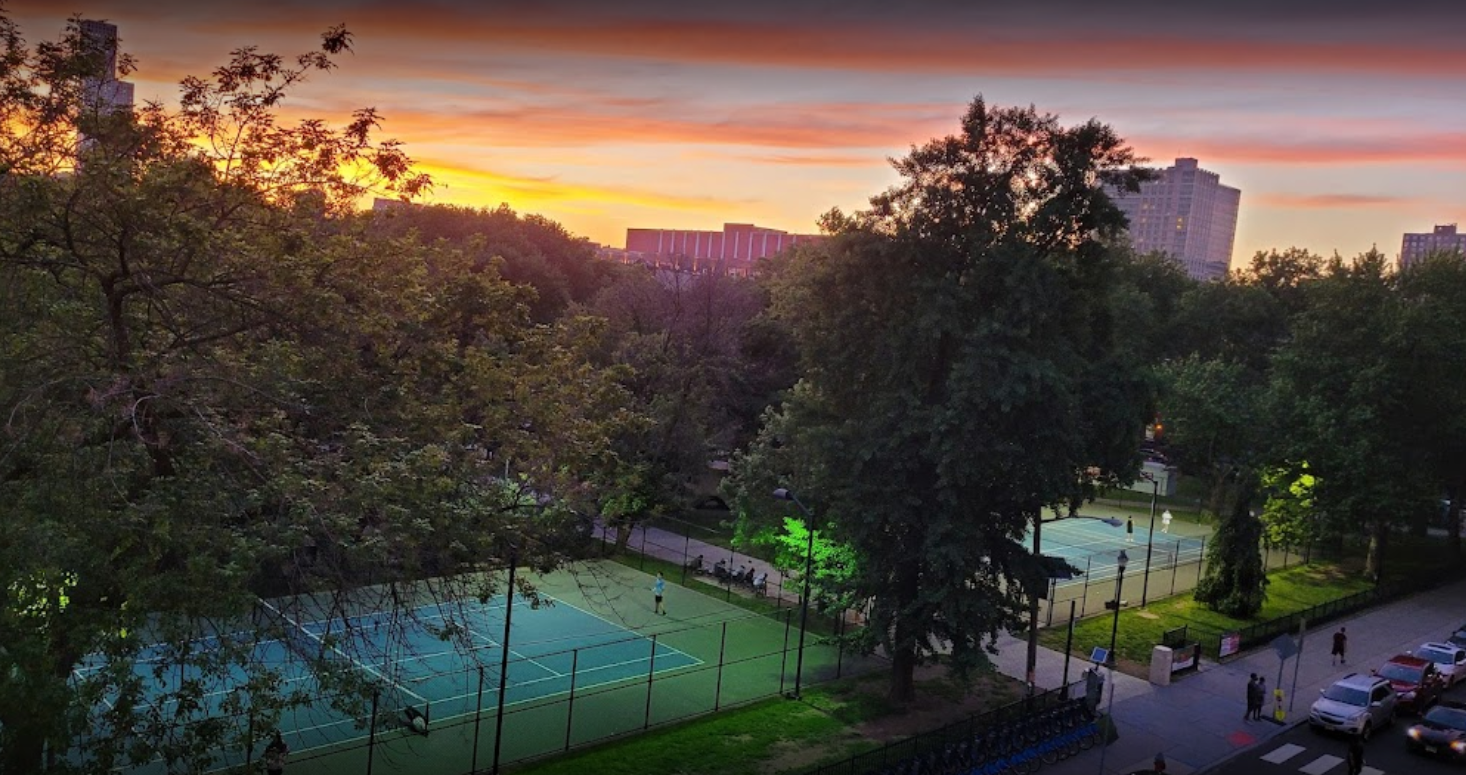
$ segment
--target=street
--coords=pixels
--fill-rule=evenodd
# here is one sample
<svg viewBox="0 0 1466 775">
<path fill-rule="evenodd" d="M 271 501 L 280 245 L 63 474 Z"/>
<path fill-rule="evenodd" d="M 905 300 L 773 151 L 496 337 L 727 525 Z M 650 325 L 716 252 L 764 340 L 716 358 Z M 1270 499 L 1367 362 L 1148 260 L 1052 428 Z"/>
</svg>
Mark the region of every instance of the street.
<svg viewBox="0 0 1466 775">
<path fill-rule="evenodd" d="M 1213 771 L 1214 775 L 1280 775 L 1296 773 L 1307 775 L 1344 775 L 1348 739 L 1342 736 L 1316 733 L 1305 723 L 1281 735 L 1270 739 Z M 1379 731 L 1366 746 L 1364 775 L 1455 775 L 1462 772 L 1461 765 L 1407 753 L 1404 742 L 1405 730 L 1417 721 L 1417 717 L 1401 715 L 1392 727 Z M 1466 682 L 1447 691 L 1446 698 L 1466 703 Z"/>
</svg>

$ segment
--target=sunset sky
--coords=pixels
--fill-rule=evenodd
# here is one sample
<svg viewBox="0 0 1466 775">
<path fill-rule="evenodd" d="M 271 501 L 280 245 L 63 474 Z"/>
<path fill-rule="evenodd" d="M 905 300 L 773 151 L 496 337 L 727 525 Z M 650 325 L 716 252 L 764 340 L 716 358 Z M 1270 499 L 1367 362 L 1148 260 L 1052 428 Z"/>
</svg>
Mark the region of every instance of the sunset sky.
<svg viewBox="0 0 1466 775">
<path fill-rule="evenodd" d="M 191 0 L 10 0 L 5 4 L 30 41 L 57 37 L 68 13 L 111 21 L 140 67 L 131 77 L 139 100 L 174 101 L 180 77 L 209 72 L 241 45 L 292 56 L 315 47 L 324 28 L 344 22 L 354 35 L 354 52 L 293 96 L 290 114 L 344 119 L 354 107 L 374 106 L 385 116 L 384 136 L 399 138 L 440 185 L 427 201 L 538 212 L 601 244 L 622 246 L 628 226 L 720 230 L 724 222 L 749 222 L 795 232 L 814 232 L 816 216 L 834 206 L 853 211 L 896 180 L 886 159 L 955 129 L 965 105 L 980 92 L 992 105 L 1034 105 L 1072 124 L 1097 116 L 1161 166 L 1188 155 L 1243 192 L 1234 263 L 1240 267 L 1258 250 L 1294 246 L 1351 256 L 1375 246 L 1394 258 L 1403 233 L 1466 220 L 1466 5 L 1438 1 L 1350 2 L 1232 0 L 1197 9 L 1184 2 L 1058 2 L 762 0 L 687 2 L 600 0 L 377 2 L 366 0 Z"/>
</svg>

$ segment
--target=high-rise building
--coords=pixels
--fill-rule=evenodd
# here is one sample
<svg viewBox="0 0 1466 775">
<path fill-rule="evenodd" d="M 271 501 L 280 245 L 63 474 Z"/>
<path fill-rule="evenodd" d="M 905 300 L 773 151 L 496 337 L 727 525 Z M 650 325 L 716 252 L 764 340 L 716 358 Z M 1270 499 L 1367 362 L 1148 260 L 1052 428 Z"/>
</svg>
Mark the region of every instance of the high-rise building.
<svg viewBox="0 0 1466 775">
<path fill-rule="evenodd" d="M 117 79 L 117 27 L 112 24 L 94 20 L 81 20 L 80 27 L 82 41 L 89 51 L 98 55 L 100 63 L 96 74 L 83 80 L 83 98 L 87 107 L 100 112 L 108 113 L 119 110 L 130 110 L 134 104 L 134 85 Z"/>
<path fill-rule="evenodd" d="M 1399 264 L 1402 270 L 1430 253 L 1443 252 L 1455 252 L 1466 254 L 1466 234 L 1458 233 L 1457 224 L 1436 225 L 1432 233 L 1406 233 L 1403 238 Z"/>
<path fill-rule="evenodd" d="M 1189 275 L 1202 281 L 1224 278 L 1230 269 L 1241 191 L 1221 184 L 1218 174 L 1200 169 L 1195 158 L 1178 158 L 1172 167 L 1155 171 L 1155 178 L 1141 184 L 1139 193 L 1110 189 L 1110 196 L 1129 219 L 1129 236 L 1134 249 L 1139 253 L 1164 252 L 1182 264 Z"/>
<path fill-rule="evenodd" d="M 628 228 L 625 252 L 615 256 L 621 261 L 673 266 L 684 270 L 747 275 L 755 261 L 776 254 L 797 244 L 813 242 L 825 239 L 824 235 L 793 234 L 778 230 L 747 224 L 727 223 L 721 232 L 715 231 L 648 229 Z"/>
</svg>

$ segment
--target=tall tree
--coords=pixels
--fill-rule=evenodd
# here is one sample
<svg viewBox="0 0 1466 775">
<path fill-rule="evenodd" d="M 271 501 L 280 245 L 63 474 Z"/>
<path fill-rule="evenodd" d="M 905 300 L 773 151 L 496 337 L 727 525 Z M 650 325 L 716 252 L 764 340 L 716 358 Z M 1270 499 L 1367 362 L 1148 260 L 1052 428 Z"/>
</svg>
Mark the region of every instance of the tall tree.
<svg viewBox="0 0 1466 775">
<path fill-rule="evenodd" d="M 275 112 L 289 87 L 329 67 L 350 40 L 341 28 L 326 33 L 320 50 L 289 60 L 243 48 L 210 79 L 186 79 L 180 111 L 150 105 L 136 114 L 93 114 L 61 102 L 95 67 L 74 23 L 61 42 L 27 49 L 2 16 L 6 53 L 0 143 L 8 162 L 0 183 L 0 418 L 0 532 L 0 773 L 40 772 L 45 751 L 89 772 L 159 761 L 170 771 L 204 771 L 218 765 L 218 752 L 249 747 L 249 724 L 228 725 L 202 697 L 215 680 L 247 681 L 248 708 L 237 692 L 222 708 L 270 725 L 289 704 L 319 700 L 291 690 L 277 668 L 251 658 L 251 644 L 207 636 L 238 632 L 261 597 L 309 592 L 331 600 L 361 594 L 406 598 L 404 586 L 449 573 L 450 594 L 491 595 L 511 544 L 522 561 L 545 568 L 565 557 L 575 525 L 563 511 L 583 494 L 577 474 L 604 465 L 626 403 L 613 374 L 590 366 L 601 332 L 593 321 L 569 320 L 554 328 L 530 326 L 527 291 L 472 267 L 461 252 L 363 236 L 350 210 L 364 192 L 413 194 L 426 184 L 395 142 L 375 140 L 376 115 L 367 109 L 339 130 L 317 120 L 282 126 Z M 320 684 L 354 692 L 339 701 L 365 708 L 366 687 L 326 671 Z M 197 679 L 159 684 L 156 675 L 196 675 Z"/>
<path fill-rule="evenodd" d="M 1366 571 L 1376 578 L 1381 574 L 1390 530 L 1431 490 L 1432 469 L 1414 432 L 1413 411 L 1418 404 L 1410 366 L 1413 335 L 1404 328 L 1404 309 L 1386 257 L 1373 250 L 1349 262 L 1336 258 L 1328 263 L 1323 278 L 1307 285 L 1308 307 L 1296 320 L 1292 338 L 1276 353 L 1273 390 L 1277 409 L 1273 436 L 1287 460 L 1306 461 L 1315 480 L 1313 501 L 1333 529 L 1369 537 Z"/>
<path fill-rule="evenodd" d="M 1045 568 L 1023 543 L 1025 531 L 1045 506 L 1063 503 L 1074 492 L 1076 472 L 1091 463 L 1097 443 L 1089 412 L 1099 385 L 1127 380 L 1133 365 L 1100 357 L 1115 347 L 1111 254 L 1100 238 L 1116 234 L 1124 219 L 1102 190 L 1103 183 L 1135 184 L 1134 156 L 1109 128 L 1094 121 L 1071 127 L 1033 109 L 991 108 L 979 97 L 962 117 L 960 133 L 922 145 L 894 164 L 903 181 L 853 217 L 833 212 L 824 221 L 838 235 L 825 245 L 798 253 L 775 291 L 775 306 L 799 347 L 802 379 L 780 410 L 771 416 L 756 446 L 734 462 L 741 509 L 749 515 L 783 514 L 766 497 L 772 486 L 791 486 L 814 510 L 831 538 L 852 548 L 855 567 L 842 588 L 851 598 L 873 600 L 865 644 L 892 655 L 892 699 L 910 699 L 915 666 L 949 645 L 952 667 L 960 673 L 986 663 L 986 647 L 999 629 L 1017 623 L 1030 600 L 1027 592 L 1044 586 Z M 1144 401 L 1133 410 L 1132 445 L 1138 445 Z M 1090 370 L 1102 364 L 1121 373 L 1101 379 Z"/>
</svg>

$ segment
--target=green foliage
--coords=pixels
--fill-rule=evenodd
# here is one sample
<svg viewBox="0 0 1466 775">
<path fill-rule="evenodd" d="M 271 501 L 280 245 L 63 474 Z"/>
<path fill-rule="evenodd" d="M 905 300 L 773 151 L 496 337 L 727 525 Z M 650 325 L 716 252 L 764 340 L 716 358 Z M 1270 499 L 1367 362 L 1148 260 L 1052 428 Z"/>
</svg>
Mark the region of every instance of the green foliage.
<svg viewBox="0 0 1466 775">
<path fill-rule="evenodd" d="M 228 701 L 266 727 L 295 705 L 313 701 L 244 643 L 217 635 L 257 630 L 251 615 L 260 596 L 309 594 L 327 610 L 393 608 L 421 593 L 421 579 L 447 576 L 433 587 L 452 617 L 451 600 L 492 595 L 509 556 L 536 568 L 550 568 L 580 550 L 584 525 L 573 512 L 601 499 L 590 483 L 617 465 L 609 444 L 640 420 L 628 407 L 624 369 L 593 363 L 606 331 L 602 322 L 571 316 L 541 327 L 527 315 L 532 293 L 447 246 L 373 235 L 351 209 L 363 193 L 411 196 L 427 185 L 395 142 L 374 139 L 376 116 L 365 110 L 339 130 L 315 120 L 285 126 L 275 112 L 289 87 L 329 67 L 350 39 L 342 29 L 328 31 L 321 50 L 290 60 L 243 48 L 209 79 L 186 79 L 181 108 L 95 115 L 56 100 L 75 97 L 90 62 L 74 24 L 63 42 L 29 51 L 11 34 L 0 107 L 0 148 L 7 170 L 0 188 L 0 413 L 8 419 L 0 447 L 0 591 L 0 773 L 39 772 L 48 749 L 96 772 L 161 760 L 170 771 L 206 771 L 221 750 L 245 748 L 247 727 L 208 719 L 200 691 L 227 676 L 248 689 Z M 370 689 L 358 677 L 323 669 L 319 683 L 349 710 L 365 711 Z M 151 664 L 158 675 L 197 674 L 200 680 L 163 685 L 135 664 Z M 36 608 L 37 586 L 66 603 Z"/>
<path fill-rule="evenodd" d="M 1221 521 L 1208 546 L 1206 575 L 1198 583 L 1194 593 L 1195 599 L 1216 611 L 1237 618 L 1251 617 L 1261 609 L 1266 599 L 1268 581 L 1261 554 L 1262 524 L 1250 509 L 1250 486 L 1244 486 L 1228 517 Z"/>
<path fill-rule="evenodd" d="M 1307 463 L 1302 463 L 1297 468 L 1271 467 L 1263 470 L 1261 477 L 1262 489 L 1268 495 L 1260 519 L 1264 528 L 1264 539 L 1272 546 L 1299 547 L 1307 546 L 1320 537 L 1319 516 L 1314 510 L 1313 496 L 1316 480 L 1308 471 Z"/>
<path fill-rule="evenodd" d="M 854 552 L 853 574 L 840 586 L 841 597 L 873 601 L 864 646 L 893 655 L 892 698 L 907 700 L 916 662 L 935 657 L 934 643 L 950 645 L 951 665 L 959 674 L 986 664 L 985 643 L 1018 619 L 1026 604 L 1019 581 L 1039 572 L 1034 558 L 1021 543 L 1025 527 L 1046 506 L 1067 502 L 1078 490 L 1081 470 L 1100 464 L 1102 478 L 1133 473 L 1149 396 L 1138 366 L 1119 355 L 1114 288 L 1115 256 L 1096 235 L 1113 236 L 1124 221 L 1099 183 L 1134 184 L 1133 156 L 1109 128 L 1095 122 L 1068 128 L 1034 110 L 990 108 L 978 98 L 963 118 L 960 134 L 926 143 L 895 164 L 903 181 L 853 217 L 834 212 L 825 222 L 844 230 L 827 243 L 797 252 L 771 278 L 774 311 L 789 329 L 799 352 L 802 377 L 782 406 L 768 415 L 757 443 L 734 460 L 731 490 L 747 519 L 769 520 L 780 514 L 767 493 L 788 485 L 814 510 L 820 532 Z"/>
</svg>

